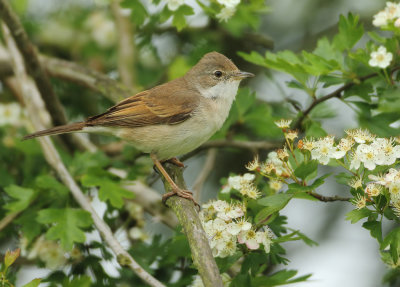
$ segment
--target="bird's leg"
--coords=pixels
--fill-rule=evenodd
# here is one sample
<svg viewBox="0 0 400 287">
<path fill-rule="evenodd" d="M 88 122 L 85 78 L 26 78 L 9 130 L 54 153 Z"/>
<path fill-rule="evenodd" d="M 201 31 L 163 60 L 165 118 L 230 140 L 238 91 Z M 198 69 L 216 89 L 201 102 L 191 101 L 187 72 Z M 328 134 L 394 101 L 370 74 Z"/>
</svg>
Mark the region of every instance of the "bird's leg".
<svg viewBox="0 0 400 287">
<path fill-rule="evenodd" d="M 171 185 L 172 191 L 164 194 L 162 198 L 163 202 L 164 202 L 170 197 L 174 195 L 177 195 L 183 198 L 185 198 L 193 201 L 196 206 L 200 207 L 199 205 L 194 199 L 191 192 L 187 190 L 184 190 L 177 186 L 177 185 L 172 179 L 166 171 L 159 160 L 158 159 L 155 154 L 150 154 L 150 156 L 153 161 L 155 165 L 168 182 Z"/>
<path fill-rule="evenodd" d="M 164 162 L 168 162 L 182 168 L 185 167 L 184 163 L 181 162 L 178 158 L 174 157 L 174 158 L 169 159 Z"/>
</svg>

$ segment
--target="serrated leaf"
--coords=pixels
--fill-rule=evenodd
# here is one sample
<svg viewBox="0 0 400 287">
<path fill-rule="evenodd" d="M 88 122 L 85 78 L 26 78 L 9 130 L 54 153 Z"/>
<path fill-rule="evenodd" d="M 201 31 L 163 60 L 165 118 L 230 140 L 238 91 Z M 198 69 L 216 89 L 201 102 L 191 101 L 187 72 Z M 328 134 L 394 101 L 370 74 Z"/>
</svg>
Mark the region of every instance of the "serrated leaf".
<svg viewBox="0 0 400 287">
<path fill-rule="evenodd" d="M 366 208 L 361 208 L 363 209 L 355 209 L 351 211 L 346 214 L 346 220 L 350 220 L 352 224 L 356 223 L 357 222 L 361 219 L 370 216 L 372 213 L 372 211 Z"/>
<path fill-rule="evenodd" d="M 11 266 L 20 255 L 20 248 L 18 248 L 12 251 L 7 250 L 4 259 L 4 264 L 6 269 Z"/>
<path fill-rule="evenodd" d="M 360 40 L 363 35 L 364 31 L 363 26 L 359 24 L 359 16 L 354 16 L 353 14 L 349 13 L 347 17 L 341 15 L 339 21 L 339 32 L 334 38 L 333 43 L 334 47 L 341 51 L 349 50 Z"/>
<path fill-rule="evenodd" d="M 390 254 L 392 258 L 393 262 L 398 262 L 399 258 L 400 246 L 400 227 L 397 227 L 388 233 L 388 234 L 384 239 L 380 246 L 381 250 L 385 249 L 386 247 L 390 245 Z"/>
<path fill-rule="evenodd" d="M 382 242 L 382 227 L 381 222 L 374 220 L 376 221 L 370 221 L 364 222 L 362 226 L 368 230 L 370 231 L 371 236 L 377 239 L 379 241 L 377 242 Z"/>
<path fill-rule="evenodd" d="M 83 243 L 85 240 L 85 234 L 82 228 L 90 227 L 93 222 L 90 213 L 86 211 L 81 209 L 69 208 L 62 209 L 48 208 L 50 209 L 41 210 L 38 214 L 37 221 L 43 224 L 50 224 L 52 225 L 46 233 L 47 239 L 54 240 L 60 240 L 61 245 L 66 251 L 70 251 L 72 248 L 74 243 Z"/>
<path fill-rule="evenodd" d="M 274 212 L 278 211 L 284 208 L 287 204 L 293 197 L 293 195 L 291 194 L 279 193 L 281 194 L 277 194 L 265 197 L 258 200 L 257 203 L 261 205 L 266 206 L 270 208 L 275 210 Z"/>
<path fill-rule="evenodd" d="M 125 0 L 121 2 L 121 7 L 131 9 L 130 19 L 137 25 L 139 26 L 143 24 L 145 20 L 148 15 L 147 11 L 143 5 L 139 0 Z"/>
<path fill-rule="evenodd" d="M 292 183 L 288 185 L 288 187 L 290 190 L 297 191 L 310 191 L 314 190 L 318 187 L 322 185 L 325 181 L 325 179 L 331 175 L 330 173 L 328 174 L 326 174 L 318 178 L 310 185 L 308 185 L 304 186 L 297 183 Z"/>
<path fill-rule="evenodd" d="M 270 287 L 280 285 L 296 283 L 300 282 L 305 281 L 312 275 L 310 274 L 306 275 L 295 278 L 293 278 L 293 277 L 298 274 L 296 270 L 281 270 L 271 275 L 263 277 L 257 277 L 252 280 L 253 285 L 250 286 L 265 287 Z"/>
<path fill-rule="evenodd" d="M 245 60 L 249 62 L 260 66 L 267 67 L 268 67 L 266 63 L 265 62 L 265 58 L 257 52 L 253 51 L 249 54 L 242 52 L 238 52 L 238 55 L 242 57 Z"/>
<path fill-rule="evenodd" d="M 34 190 L 29 188 L 26 188 L 14 185 L 9 185 L 11 186 L 5 187 L 5 192 L 11 197 L 15 200 L 4 205 L 4 208 L 8 210 L 8 214 L 22 211 L 26 209 L 33 200 L 35 198 L 36 194 Z"/>
<path fill-rule="evenodd" d="M 185 16 L 192 15 L 194 14 L 193 8 L 187 5 L 181 5 L 174 13 L 172 24 L 176 27 L 178 31 L 181 31 L 186 25 L 186 20 Z"/>
<path fill-rule="evenodd" d="M 88 276 L 81 276 L 77 278 L 73 278 L 70 282 L 69 280 L 63 282 L 63 287 L 90 287 L 91 285 L 91 278 Z"/>
<path fill-rule="evenodd" d="M 308 176 L 318 170 L 318 163 L 316 160 L 312 160 L 308 162 L 303 162 L 295 169 L 294 173 L 295 175 L 303 180 Z"/>
<path fill-rule="evenodd" d="M 117 208 L 121 208 L 124 203 L 124 198 L 133 198 L 135 194 L 123 188 L 117 183 L 113 182 L 112 179 L 107 177 L 108 173 L 104 171 L 98 170 L 93 170 L 89 173 L 84 175 L 81 179 L 81 183 L 86 187 L 99 187 L 99 196 L 100 200 L 105 201 L 109 201 L 111 205 Z"/>
</svg>

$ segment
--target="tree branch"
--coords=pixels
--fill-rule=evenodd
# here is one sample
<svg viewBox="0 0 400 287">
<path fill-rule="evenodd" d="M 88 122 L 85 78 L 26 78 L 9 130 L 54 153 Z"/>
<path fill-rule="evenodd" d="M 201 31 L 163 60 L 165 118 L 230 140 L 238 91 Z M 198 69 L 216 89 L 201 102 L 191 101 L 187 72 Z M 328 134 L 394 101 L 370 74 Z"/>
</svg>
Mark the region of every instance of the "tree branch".
<svg viewBox="0 0 400 287">
<path fill-rule="evenodd" d="M 204 184 L 212 170 L 213 170 L 217 154 L 217 149 L 215 148 L 210 148 L 207 153 L 205 162 L 202 169 L 199 174 L 194 183 L 192 188 L 194 193 L 194 198 L 197 202 L 201 202 L 201 192 Z"/>
<path fill-rule="evenodd" d="M 137 196 L 132 200 L 134 201 L 144 208 L 144 210 L 153 216 L 154 220 L 162 222 L 174 230 L 179 223 L 174 213 L 163 204 L 161 202 L 160 198 L 160 194 L 153 189 L 147 186 L 139 181 L 133 181 L 131 182 L 127 182 L 122 185 L 123 188 L 133 192 Z"/>
<path fill-rule="evenodd" d="M 234 140 L 222 139 L 220 140 L 213 140 L 205 143 L 199 147 L 195 150 L 181 157 L 180 160 L 183 161 L 194 156 L 203 150 L 213 148 L 229 148 L 246 149 L 251 151 L 255 153 L 259 150 L 269 150 L 278 148 L 282 146 L 281 142 L 257 141 L 244 141 Z"/>
<path fill-rule="evenodd" d="M 22 55 L 27 69 L 32 78 L 35 80 L 38 89 L 43 98 L 48 111 L 49 111 L 54 125 L 63 125 L 67 123 L 67 120 L 62 106 L 59 100 L 54 93 L 51 83 L 40 63 L 38 54 L 36 48 L 30 41 L 17 15 L 13 12 L 11 7 L 7 0 L 0 0 L 0 17 L 8 27 L 12 36 Z M 72 135 L 66 135 L 62 138 L 70 145 L 77 147 L 82 150 L 86 147 L 80 142 L 78 138 Z"/>
<path fill-rule="evenodd" d="M 64 165 L 54 145 L 48 137 L 42 137 L 38 139 L 41 145 L 45 158 L 50 165 L 57 173 L 61 180 L 69 189 L 75 199 L 81 207 L 90 213 L 96 227 L 102 237 L 114 252 L 120 265 L 127 266 L 131 269 L 145 282 L 151 286 L 158 287 L 163 287 L 164 285 L 152 276 L 138 264 L 128 252 L 124 250 L 120 243 L 115 239 L 109 226 L 99 217 L 89 201 L 82 192 Z M 15 44 L 8 32 L 7 26 L 3 25 L 3 29 L 7 44 L 13 63 L 14 72 L 23 92 L 23 95 L 27 110 L 28 116 L 34 127 L 37 130 L 43 129 L 43 124 L 41 120 L 38 116 L 36 102 L 32 100 L 31 95 L 39 92 L 34 83 L 30 79 L 26 73 L 23 61 Z"/>
<path fill-rule="evenodd" d="M 135 60 L 134 33 L 134 28 L 132 23 L 126 15 L 124 15 L 120 5 L 121 0 L 113 0 L 111 3 L 111 10 L 114 16 L 118 34 L 118 68 L 120 76 L 122 81 L 127 87 L 132 88 L 134 87 L 135 71 L 135 63 L 134 65 Z"/>
<path fill-rule="evenodd" d="M 191 250 L 193 261 L 203 281 L 204 287 L 223 287 L 222 280 L 207 239 L 194 204 L 192 201 L 176 196 L 172 196 L 165 202 L 176 214 L 180 223 L 181 224 L 188 239 Z M 166 163 L 165 165 L 165 169 L 177 185 L 181 188 L 187 189 L 183 177 L 182 169 L 174 165 Z M 162 177 L 166 192 L 172 191 L 171 187 L 164 177 Z"/>
<path fill-rule="evenodd" d="M 308 192 L 306 193 L 317 199 L 320 201 L 325 202 L 342 201 L 350 201 L 351 198 L 346 197 L 334 196 L 324 196 L 314 192 Z"/>
<path fill-rule="evenodd" d="M 336 90 L 331 93 L 319 98 L 314 98 L 312 102 L 308 108 L 302 112 L 301 116 L 299 118 L 294 125 L 294 129 L 300 129 L 302 128 L 302 124 L 304 120 L 317 105 L 332 98 L 341 98 L 342 96 L 342 92 L 352 87 L 358 83 L 354 82 L 350 82 L 350 83 L 345 84 Z M 378 73 L 372 73 L 365 76 L 358 78 L 359 83 L 378 75 Z"/>
</svg>

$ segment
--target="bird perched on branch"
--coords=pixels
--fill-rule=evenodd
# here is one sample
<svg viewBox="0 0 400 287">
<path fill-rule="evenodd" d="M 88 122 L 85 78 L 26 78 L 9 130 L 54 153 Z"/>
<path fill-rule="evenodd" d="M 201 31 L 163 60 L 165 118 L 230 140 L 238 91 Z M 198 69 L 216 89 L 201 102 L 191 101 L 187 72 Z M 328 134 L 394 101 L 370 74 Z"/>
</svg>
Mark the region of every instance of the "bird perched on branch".
<svg viewBox="0 0 400 287">
<path fill-rule="evenodd" d="M 76 132 L 99 133 L 108 133 L 120 138 L 132 144 L 138 149 L 149 154 L 155 165 L 172 187 L 172 192 L 164 194 L 163 201 L 174 194 L 194 201 L 190 191 L 179 188 L 162 166 L 162 162 L 169 160 L 178 165 L 183 166 L 176 156 L 190 152 L 208 140 L 222 125 L 226 119 L 237 92 L 240 81 L 248 77 L 254 77 L 251 73 L 240 71 L 233 62 L 223 55 L 216 52 L 211 52 L 206 55 L 182 77 L 129 97 L 110 108 L 104 113 L 90 117 L 84 121 L 55 127 L 25 136 L 24 140 L 42 136 Z"/>
</svg>

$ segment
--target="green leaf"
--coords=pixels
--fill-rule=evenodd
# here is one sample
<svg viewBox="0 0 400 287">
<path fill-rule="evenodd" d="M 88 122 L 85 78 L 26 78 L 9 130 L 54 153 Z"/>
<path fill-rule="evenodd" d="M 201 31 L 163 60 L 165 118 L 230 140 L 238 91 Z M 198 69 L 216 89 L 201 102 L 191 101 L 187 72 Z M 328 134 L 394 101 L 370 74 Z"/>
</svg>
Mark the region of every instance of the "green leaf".
<svg viewBox="0 0 400 287">
<path fill-rule="evenodd" d="M 121 208 L 124 203 L 124 198 L 133 198 L 135 194 L 121 187 L 119 183 L 114 182 L 109 176 L 108 172 L 98 169 L 91 169 L 89 173 L 84 175 L 81 179 L 81 183 L 86 187 L 99 187 L 99 196 L 100 200 L 105 201 L 109 201 L 112 206 L 116 208 Z"/>
<path fill-rule="evenodd" d="M 281 193 L 262 198 L 257 201 L 259 205 L 267 206 L 267 207 L 261 210 L 256 216 L 256 222 L 260 222 L 272 214 L 284 208 L 293 196 L 294 195 L 290 194 Z"/>
<path fill-rule="evenodd" d="M 364 31 L 363 26 L 359 24 L 359 16 L 353 16 L 350 12 L 347 17 L 347 18 L 341 15 L 339 21 L 339 32 L 334 38 L 333 43 L 334 47 L 341 51 L 349 50 L 360 40 L 363 35 Z"/>
<path fill-rule="evenodd" d="M 147 11 L 141 2 L 142 1 L 136 0 L 125 0 L 121 2 L 121 7 L 131 9 L 131 13 L 130 15 L 131 19 L 135 24 L 139 26 L 143 24 L 145 20 L 148 15 Z"/>
<path fill-rule="evenodd" d="M 292 183 L 288 185 L 288 187 L 290 190 L 299 191 L 310 191 L 314 190 L 318 187 L 322 185 L 325 181 L 325 179 L 331 175 L 330 173 L 328 174 L 326 174 L 318 178 L 310 185 L 304 186 L 297 183 Z"/>
<path fill-rule="evenodd" d="M 390 245 L 390 252 L 393 262 L 398 262 L 399 258 L 400 246 L 400 227 L 397 227 L 388 233 L 381 244 L 380 249 L 382 250 L 386 248 L 386 247 Z"/>
<path fill-rule="evenodd" d="M 70 251 L 72 249 L 74 242 L 81 243 L 85 242 L 85 236 L 84 231 L 81 229 L 90 227 L 93 222 L 90 213 L 86 211 L 81 209 L 69 208 L 62 209 L 48 208 L 50 209 L 41 210 L 38 214 L 37 221 L 43 224 L 53 224 L 46 233 L 46 237 L 51 240 L 60 240 L 61 245 L 66 251 Z"/>
<path fill-rule="evenodd" d="M 381 222 L 377 221 L 366 221 L 368 222 L 364 222 L 362 226 L 368 230 L 370 230 L 370 235 L 378 240 L 378 242 L 382 242 L 382 227 Z"/>
<path fill-rule="evenodd" d="M 355 209 L 346 214 L 346 220 L 350 220 L 352 224 L 356 223 L 357 222 L 361 219 L 370 216 L 372 213 L 372 211 L 366 208 L 361 208 L 363 209 Z"/>
<path fill-rule="evenodd" d="M 11 266 L 20 255 L 20 248 L 19 248 L 12 251 L 6 251 L 6 253 L 4 259 L 4 264 L 6 269 Z"/>
<path fill-rule="evenodd" d="M 8 214 L 25 210 L 29 205 L 35 197 L 36 195 L 35 191 L 29 188 L 20 187 L 15 185 L 11 185 L 7 187 L 6 186 L 5 191 L 6 193 L 15 200 L 4 205 L 4 208 L 8 210 Z"/>
<path fill-rule="evenodd" d="M 294 173 L 295 175 L 303 180 L 305 180 L 307 176 L 317 171 L 318 166 L 318 162 L 316 160 L 312 160 L 308 162 L 303 162 L 295 169 Z"/>
<path fill-rule="evenodd" d="M 297 270 L 281 270 L 267 277 L 257 277 L 251 282 L 253 282 L 253 286 L 267 287 L 288 284 L 296 283 L 300 282 L 305 281 L 312 275 L 310 274 L 306 275 L 295 278 L 292 278 L 297 274 Z"/>
<path fill-rule="evenodd" d="M 35 278 L 37 279 L 34 279 L 28 283 L 22 286 L 23 287 L 35 287 L 39 286 L 40 283 L 42 279 L 39 278 Z"/>
<path fill-rule="evenodd" d="M 242 57 L 245 60 L 251 63 L 268 68 L 268 66 L 265 62 L 265 58 L 257 52 L 253 51 L 250 52 L 252 53 L 248 54 L 243 52 L 238 52 L 238 55 Z"/>
<path fill-rule="evenodd" d="M 174 13 L 172 24 L 176 27 L 178 31 L 181 31 L 186 25 L 186 20 L 185 16 L 192 15 L 194 14 L 193 8 L 187 5 L 181 5 Z"/>
<path fill-rule="evenodd" d="M 66 278 L 66 280 L 64 280 L 62 287 L 90 287 L 91 285 L 91 278 L 88 276 L 81 276 L 77 278 L 75 278 L 70 281 Z"/>
</svg>

